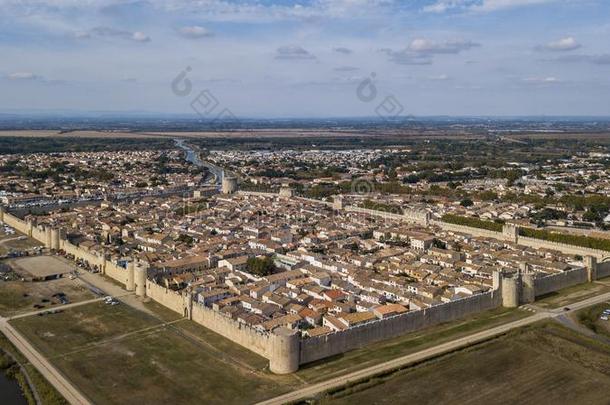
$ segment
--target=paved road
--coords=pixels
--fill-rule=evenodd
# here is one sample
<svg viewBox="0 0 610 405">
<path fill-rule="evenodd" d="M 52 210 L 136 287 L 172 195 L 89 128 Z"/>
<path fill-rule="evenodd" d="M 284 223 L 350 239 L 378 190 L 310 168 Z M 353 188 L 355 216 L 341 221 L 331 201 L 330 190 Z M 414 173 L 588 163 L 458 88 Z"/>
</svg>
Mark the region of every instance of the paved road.
<svg viewBox="0 0 610 405">
<path fill-rule="evenodd" d="M 505 333 L 511 330 L 525 326 L 546 319 L 550 319 L 610 300 L 610 293 L 598 295 L 571 305 L 569 311 L 558 309 L 545 312 L 539 312 L 529 317 L 502 325 L 445 343 L 373 366 L 300 389 L 260 403 L 260 405 L 278 405 L 305 399 L 326 391 L 336 388 L 389 371 L 425 360 L 459 349 L 467 347 Z"/>
<path fill-rule="evenodd" d="M 62 375 L 54 366 L 50 364 L 44 356 L 40 353 L 22 336 L 11 326 L 5 318 L 0 318 L 0 330 L 27 359 L 64 397 L 67 401 L 74 405 L 88 405 L 92 404 L 85 396 Z"/>
</svg>

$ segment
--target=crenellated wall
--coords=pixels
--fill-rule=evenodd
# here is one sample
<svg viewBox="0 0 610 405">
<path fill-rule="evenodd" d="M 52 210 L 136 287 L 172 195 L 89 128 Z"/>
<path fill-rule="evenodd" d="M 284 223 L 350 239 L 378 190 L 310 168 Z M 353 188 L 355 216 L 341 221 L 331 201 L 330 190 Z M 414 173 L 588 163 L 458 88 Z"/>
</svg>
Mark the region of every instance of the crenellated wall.
<svg viewBox="0 0 610 405">
<path fill-rule="evenodd" d="M 472 235 L 478 237 L 486 237 L 504 240 L 504 234 L 501 232 L 497 232 L 489 230 L 461 225 L 459 225 L 441 221 L 433 220 L 431 224 L 439 227 L 447 231 L 463 233 Z"/>
<path fill-rule="evenodd" d="M 12 215 L 7 212 L 4 212 L 3 217 L 3 222 L 20 232 L 27 235 L 30 235 L 27 222 L 24 221 Z"/>
<path fill-rule="evenodd" d="M 192 310 L 192 320 L 197 323 L 244 347 L 270 360 L 272 355 L 270 333 L 261 332 L 248 325 L 240 323 L 221 313 L 205 307 L 198 303 L 193 303 Z"/>
<path fill-rule="evenodd" d="M 527 237 L 519 236 L 518 239 L 518 244 L 534 248 L 543 248 L 556 250 L 568 255 L 592 256 L 600 259 L 610 256 L 610 252 L 601 250 L 583 247 L 562 243 Z"/>
<path fill-rule="evenodd" d="M 471 314 L 501 306 L 501 296 L 497 291 L 492 291 L 422 310 L 409 312 L 386 319 L 374 321 L 342 331 L 318 337 L 302 339 L 300 347 L 300 364 L 308 363 L 359 348 L 375 342 L 395 337 L 427 327 L 458 319 Z"/>
<path fill-rule="evenodd" d="M 597 278 L 599 279 L 607 277 L 610 277 L 610 262 L 603 262 L 597 264 Z"/>
<path fill-rule="evenodd" d="M 230 317 L 194 302 L 189 293 L 170 290 L 146 278 L 147 273 L 146 264 L 140 262 L 131 266 L 132 272 L 107 259 L 104 254 L 91 252 L 69 242 L 59 230 L 41 226 L 37 227 L 2 211 L 4 222 L 19 231 L 31 236 L 51 248 L 59 247 L 67 253 L 100 269 L 104 274 L 140 295 L 146 295 L 155 301 L 177 313 L 268 359 L 271 371 L 280 374 L 295 372 L 299 365 L 329 357 L 379 341 L 395 337 L 427 327 L 459 319 L 471 314 L 503 306 L 502 292 L 509 288 L 508 282 L 515 276 L 500 276 L 492 291 L 418 311 L 414 311 L 381 320 L 377 320 L 339 332 L 312 338 L 301 338 L 296 331 L 280 328 L 271 333 L 262 331 L 234 320 Z M 528 294 L 538 297 L 574 285 L 587 282 L 589 272 L 583 268 L 539 278 L 531 277 Z M 600 258 L 610 256 L 608 252 L 517 236 L 519 244 L 532 247 L 556 249 L 565 253 Z M 445 230 L 508 241 L 509 234 L 437 221 L 431 222 Z M 344 207 L 349 211 L 402 220 L 406 216 L 354 207 Z M 595 268 L 597 278 L 610 277 L 610 262 L 597 263 L 588 257 L 589 267 Z M 522 286 L 529 284 L 515 282 L 515 305 L 521 304 L 524 293 Z M 245 195 L 275 195 L 268 193 L 254 193 L 239 191 Z M 409 218 L 417 220 L 420 216 L 416 213 L 411 213 Z"/>
<path fill-rule="evenodd" d="M 128 282 L 129 277 L 127 269 L 122 267 L 115 263 L 107 259 L 104 273 L 105 275 L 124 285 L 126 289 Z"/>
<path fill-rule="evenodd" d="M 535 291 L 535 296 L 537 297 L 569 287 L 588 282 L 587 269 L 576 269 L 574 270 L 568 271 L 555 274 L 540 278 L 536 278 L 534 281 Z"/>
<path fill-rule="evenodd" d="M 151 280 L 147 280 L 146 285 L 146 295 L 155 301 L 169 309 L 183 316 L 185 315 L 185 301 L 182 294 L 157 284 Z"/>
</svg>

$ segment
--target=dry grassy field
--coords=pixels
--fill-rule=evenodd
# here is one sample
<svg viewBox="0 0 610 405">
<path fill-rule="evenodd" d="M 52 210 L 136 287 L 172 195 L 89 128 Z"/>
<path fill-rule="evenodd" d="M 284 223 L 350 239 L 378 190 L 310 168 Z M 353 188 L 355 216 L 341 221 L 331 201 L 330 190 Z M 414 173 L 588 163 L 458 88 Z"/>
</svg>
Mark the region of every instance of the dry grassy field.
<svg viewBox="0 0 610 405">
<path fill-rule="evenodd" d="M 61 313 L 15 319 L 11 322 L 20 332 L 96 404 L 124 404 L 127 397 L 133 404 L 199 404 L 203 402 L 213 404 L 238 404 L 251 403 L 289 391 L 301 384 L 294 376 L 275 376 L 266 369 L 267 361 L 251 352 L 196 324 L 184 319 L 175 320 L 168 324 L 163 320 L 132 308 L 124 304 L 112 306 L 100 302 L 68 309 Z"/>
<path fill-rule="evenodd" d="M 318 401 L 325 404 L 399 404 L 403 403 L 428 404 L 539 404 L 570 405 L 574 404 L 607 405 L 609 400 L 610 384 L 610 347 L 584 337 L 551 322 L 529 326 L 485 343 L 388 375 L 372 379 L 365 383 L 344 389 Z"/>
</svg>

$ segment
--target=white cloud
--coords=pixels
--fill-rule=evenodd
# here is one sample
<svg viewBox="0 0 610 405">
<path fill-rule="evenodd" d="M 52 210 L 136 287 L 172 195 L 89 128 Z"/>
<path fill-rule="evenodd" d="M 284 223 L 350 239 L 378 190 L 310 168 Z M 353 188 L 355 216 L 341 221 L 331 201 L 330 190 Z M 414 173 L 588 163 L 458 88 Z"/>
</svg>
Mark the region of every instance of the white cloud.
<svg viewBox="0 0 610 405">
<path fill-rule="evenodd" d="M 179 33 L 183 36 L 187 38 L 197 39 L 207 37 L 213 36 L 213 33 L 209 30 L 203 27 L 199 26 L 186 26 L 179 29 Z"/>
<path fill-rule="evenodd" d="M 537 46 L 536 49 L 543 51 L 553 51 L 557 52 L 570 51 L 575 50 L 581 48 L 581 44 L 576 41 L 574 37 L 567 37 L 554 41 L 550 42 L 544 45 Z"/>
<path fill-rule="evenodd" d="M 8 79 L 13 80 L 33 80 L 40 79 L 41 77 L 37 75 L 30 72 L 15 72 L 7 75 Z"/>
<path fill-rule="evenodd" d="M 529 77 L 522 80 L 525 82 L 535 84 L 554 84 L 559 83 L 562 81 L 561 80 L 555 77 L 551 76 L 547 76 L 545 77 Z"/>
<path fill-rule="evenodd" d="M 350 49 L 345 47 L 337 47 L 332 50 L 336 53 L 347 55 L 353 54 L 352 53 L 354 52 Z"/>
<path fill-rule="evenodd" d="M 316 59 L 316 57 L 303 48 L 299 46 L 282 46 L 277 49 L 275 59 L 282 60 L 309 60 Z"/>
<path fill-rule="evenodd" d="M 439 0 L 434 3 L 424 7 L 422 11 L 433 13 L 442 13 L 450 11 L 465 12 L 490 12 L 503 10 L 513 8 L 530 6 L 558 2 L 564 0 Z"/>
<path fill-rule="evenodd" d="M 359 68 L 351 66 L 341 66 L 333 69 L 334 71 L 339 72 L 352 72 L 360 70 Z"/>
<path fill-rule="evenodd" d="M 428 76 L 427 79 L 433 81 L 446 81 L 450 79 L 450 77 L 446 74 L 439 74 L 441 75 Z"/>
<path fill-rule="evenodd" d="M 470 49 L 481 45 L 472 41 L 458 40 L 449 40 L 440 42 L 428 39 L 419 38 L 413 40 L 408 47 L 410 51 L 422 54 L 456 54 L 462 51 Z"/>
<path fill-rule="evenodd" d="M 144 32 L 136 31 L 138 32 L 134 32 L 131 37 L 134 41 L 141 42 L 148 42 L 151 40 L 150 37 L 143 33 Z"/>
<path fill-rule="evenodd" d="M 378 51 L 387 55 L 389 61 L 401 65 L 428 65 L 432 64 L 432 58 L 428 55 L 411 52 L 407 49 L 399 51 L 396 51 L 391 49 L 385 48 Z"/>
<path fill-rule="evenodd" d="M 99 26 L 92 29 L 88 32 L 89 36 L 84 36 L 82 33 L 77 33 L 77 38 L 79 34 L 80 34 L 80 38 L 88 38 L 92 36 L 105 37 L 111 37 L 138 42 L 150 42 L 151 38 L 147 35 L 139 31 L 133 32 L 125 30 L 116 29 L 111 27 Z"/>
</svg>

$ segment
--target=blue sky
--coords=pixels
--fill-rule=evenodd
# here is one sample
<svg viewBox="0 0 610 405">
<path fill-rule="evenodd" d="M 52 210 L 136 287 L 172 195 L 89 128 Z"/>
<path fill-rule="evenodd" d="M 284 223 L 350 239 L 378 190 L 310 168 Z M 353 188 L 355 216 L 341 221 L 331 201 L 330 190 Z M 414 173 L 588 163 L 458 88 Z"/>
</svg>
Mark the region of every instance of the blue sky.
<svg viewBox="0 0 610 405">
<path fill-rule="evenodd" d="M 191 105 L 195 100 L 202 111 L 201 94 L 211 95 L 216 113 L 225 109 L 238 117 L 266 117 L 374 116 L 376 108 L 390 95 L 402 106 L 401 115 L 610 115 L 610 1 L 602 0 L 203 0 L 130 1 L 94 0 L 0 0 L 0 111 L 39 109 L 130 111 L 195 114 Z M 172 91 L 172 82 L 185 68 L 191 91 L 181 96 Z M 374 100 L 363 101 L 357 90 L 366 79 L 377 89 Z"/>
</svg>

